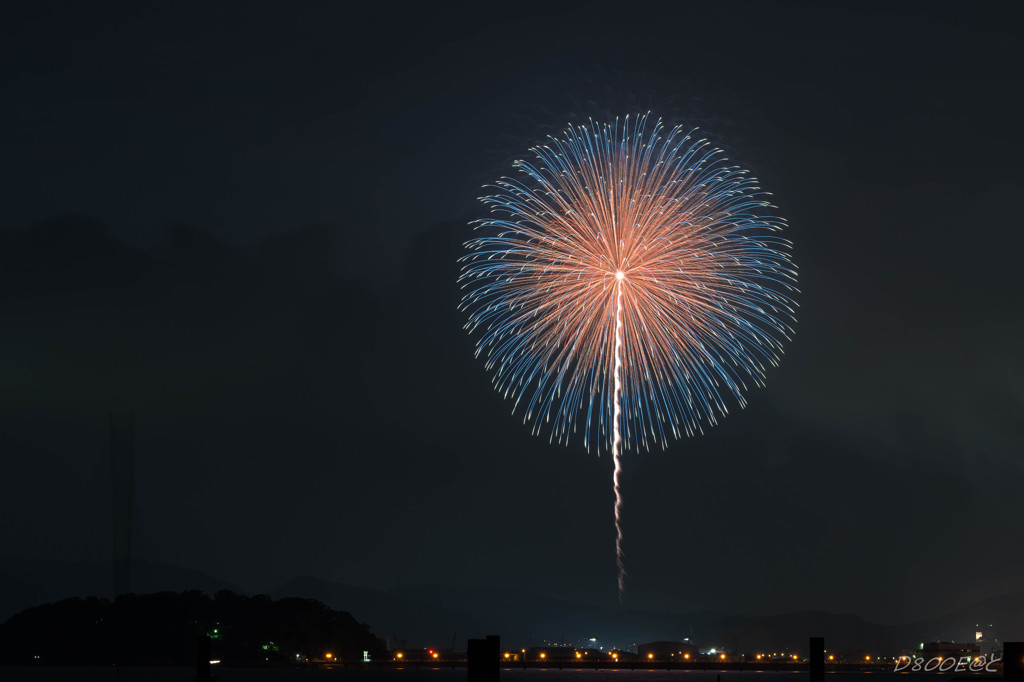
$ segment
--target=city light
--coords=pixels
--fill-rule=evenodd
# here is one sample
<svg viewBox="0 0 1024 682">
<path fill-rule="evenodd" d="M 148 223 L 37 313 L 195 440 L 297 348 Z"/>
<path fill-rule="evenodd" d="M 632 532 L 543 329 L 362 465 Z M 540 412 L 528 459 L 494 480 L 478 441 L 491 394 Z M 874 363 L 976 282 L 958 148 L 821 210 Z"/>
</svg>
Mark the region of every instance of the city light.
<svg viewBox="0 0 1024 682">
<path fill-rule="evenodd" d="M 439 657 L 439 654 L 435 652 L 435 653 L 432 654 L 432 656 L 435 660 L 436 659 Z"/>
<path fill-rule="evenodd" d="M 332 654 L 330 653 L 326 653 L 325 656 L 326 659 L 330 659 L 332 658 Z"/>
<path fill-rule="evenodd" d="M 403 658 L 403 653 L 401 652 L 399 652 L 396 654 L 396 658 L 400 660 L 401 659 Z"/>
<path fill-rule="evenodd" d="M 541 652 L 539 656 L 540 656 L 541 660 L 542 659 L 546 658 L 546 653 L 542 652 Z"/>
<path fill-rule="evenodd" d="M 649 653 L 648 655 L 648 659 L 653 659 L 653 653 Z"/>
</svg>

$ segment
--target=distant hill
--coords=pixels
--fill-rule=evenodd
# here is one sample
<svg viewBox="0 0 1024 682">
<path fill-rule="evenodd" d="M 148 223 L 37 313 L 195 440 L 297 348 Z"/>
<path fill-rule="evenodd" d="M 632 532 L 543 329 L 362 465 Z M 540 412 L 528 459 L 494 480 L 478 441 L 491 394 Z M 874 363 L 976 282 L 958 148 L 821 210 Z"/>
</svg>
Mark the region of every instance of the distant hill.
<svg viewBox="0 0 1024 682">
<path fill-rule="evenodd" d="M 804 651 L 809 636 L 824 636 L 829 649 L 900 651 L 924 641 L 973 639 L 975 623 L 993 626 L 982 630 L 1008 641 L 1024 640 L 1024 591 L 982 601 L 936 619 L 897 625 L 876 624 L 853 614 L 807 612 L 754 616 L 707 612 L 684 614 L 616 609 L 579 604 L 514 588 L 492 587 L 417 586 L 386 590 L 357 587 L 312 577 L 293 579 L 268 594 L 276 598 L 298 597 L 318 600 L 334 609 L 347 611 L 393 647 L 436 647 L 465 649 L 467 638 L 498 634 L 507 645 L 525 646 L 563 639 L 578 642 L 582 638 L 597 637 L 604 646 L 630 647 L 636 643 L 663 640 L 677 641 L 692 634 L 694 643 L 743 650 L 759 649 Z M 76 596 L 112 597 L 112 562 L 35 561 L 0 555 L 0 622 L 25 608 Z M 132 564 L 132 590 L 137 593 L 195 590 L 211 594 L 223 589 L 234 590 L 231 584 L 200 572 L 153 562 L 137 561 Z"/>
<path fill-rule="evenodd" d="M 118 664 L 141 665 L 191 665 L 197 658 L 197 638 L 204 637 L 210 646 L 210 655 L 240 664 L 273 663 L 293 665 L 298 661 L 325 657 L 343 661 L 361 661 L 367 653 L 377 660 L 386 655 L 385 644 L 345 611 L 332 610 L 316 600 L 291 598 L 274 601 L 264 595 L 244 596 L 224 589 L 212 597 L 197 591 L 121 595 L 116 600 L 72 598 L 27 609 L 0 625 L 0 664 L 103 665 Z"/>
<path fill-rule="evenodd" d="M 392 590 L 391 594 L 435 608 L 444 605 L 470 617 L 488 634 L 500 633 L 508 641 L 540 645 L 544 640 L 560 641 L 563 636 L 568 639 L 590 636 L 600 638 L 604 646 L 630 646 L 636 642 L 670 639 L 677 640 L 689 633 L 691 627 L 697 628 L 724 615 L 710 612 L 683 616 L 664 613 L 610 609 L 574 603 L 514 588 L 496 587 L 417 586 Z M 465 635 L 478 637 L 477 633 L 459 631 Z"/>
<path fill-rule="evenodd" d="M 275 598 L 294 597 L 313 598 L 335 608 L 340 604 L 362 622 L 369 623 L 374 632 L 387 640 L 390 647 L 420 646 L 425 647 L 450 648 L 453 633 L 461 633 L 459 648 L 465 648 L 467 635 L 475 637 L 485 626 L 471 615 L 457 609 L 428 603 L 395 593 L 351 586 L 310 577 L 302 577 L 290 581 L 270 594 Z"/>
<path fill-rule="evenodd" d="M 980 601 L 935 619 L 912 623 L 902 627 L 912 629 L 919 634 L 917 641 L 927 641 L 936 639 L 961 641 L 973 638 L 974 626 L 978 624 L 983 633 L 996 632 L 1002 641 L 1024 641 L 1024 590 Z"/>
<path fill-rule="evenodd" d="M 890 630 L 855 616 L 823 613 L 800 613 L 766 617 L 731 616 L 717 612 L 678 614 L 611 609 L 582 605 L 512 588 L 477 588 L 441 586 L 417 586 L 388 591 L 359 590 L 309 578 L 283 586 L 275 595 L 294 594 L 318 599 L 339 609 L 341 602 L 371 622 L 377 633 L 387 633 L 416 646 L 450 646 L 450 641 L 440 641 L 448 632 L 457 633 L 457 648 L 465 648 L 466 638 L 498 633 L 506 643 L 526 646 L 564 639 L 577 643 L 581 637 L 596 637 L 604 647 L 628 647 L 648 641 L 681 640 L 692 632 L 696 643 L 742 649 L 760 648 L 803 650 L 810 634 L 825 636 L 835 648 L 890 645 L 895 644 Z"/>
<path fill-rule="evenodd" d="M 336 608 L 348 608 L 370 623 L 376 633 L 412 646 L 451 646 L 449 631 L 455 636 L 457 648 L 465 648 L 466 638 L 498 633 L 509 645 L 527 645 L 562 639 L 577 641 L 582 637 L 596 636 L 605 646 L 629 647 L 636 643 L 663 640 L 678 641 L 692 633 L 695 643 L 749 651 L 758 649 L 804 651 L 810 636 L 824 636 L 829 649 L 899 651 L 933 639 L 965 641 L 973 638 L 975 622 L 994 625 L 986 629 L 1008 640 L 1024 638 L 1024 591 L 989 600 L 933 620 L 897 625 L 875 624 L 856 615 L 809 611 L 765 616 L 736 616 L 713 611 L 685 614 L 611 609 L 577 604 L 512 588 L 421 586 L 382 591 L 351 587 L 313 578 L 306 578 L 283 585 L 275 594 L 316 598 Z"/>
<path fill-rule="evenodd" d="M 99 597 L 109 599 L 113 597 L 113 561 L 78 562 L 28 559 L 13 555 L 0 555 L 0 624 L 23 609 L 72 597 Z M 230 583 L 197 571 L 162 563 L 138 560 L 131 564 L 131 591 L 138 593 L 196 590 L 212 594 L 222 589 L 235 590 Z"/>
</svg>

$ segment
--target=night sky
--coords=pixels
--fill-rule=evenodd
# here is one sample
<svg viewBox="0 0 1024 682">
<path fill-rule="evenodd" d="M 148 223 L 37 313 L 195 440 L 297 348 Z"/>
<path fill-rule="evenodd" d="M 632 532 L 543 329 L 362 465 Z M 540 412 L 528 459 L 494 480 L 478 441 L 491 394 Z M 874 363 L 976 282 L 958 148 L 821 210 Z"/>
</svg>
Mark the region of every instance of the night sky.
<svg viewBox="0 0 1024 682">
<path fill-rule="evenodd" d="M 1024 554 L 1024 393 L 1022 252 L 1022 74 L 1017 3 L 845 3 L 610 3 L 403 5 L 301 2 L 224 5 L 152 3 L 31 3 L 0 21 L 0 513 L 0 552 L 39 559 L 98 560 L 111 558 L 110 412 L 133 411 L 136 419 L 135 557 L 201 570 L 251 591 L 267 591 L 300 574 L 379 589 L 422 584 L 511 586 L 611 608 L 616 602 L 610 458 L 534 437 L 491 384 L 458 312 L 457 262 L 472 219 L 487 215 L 477 196 L 531 146 L 571 123 L 644 112 L 701 130 L 759 178 L 789 222 L 801 279 L 796 335 L 762 389 L 705 435 L 627 457 L 624 481 L 628 608 L 775 613 L 803 609 L 854 612 L 887 624 L 942 614 L 977 600 L 1019 590 Z"/>
</svg>

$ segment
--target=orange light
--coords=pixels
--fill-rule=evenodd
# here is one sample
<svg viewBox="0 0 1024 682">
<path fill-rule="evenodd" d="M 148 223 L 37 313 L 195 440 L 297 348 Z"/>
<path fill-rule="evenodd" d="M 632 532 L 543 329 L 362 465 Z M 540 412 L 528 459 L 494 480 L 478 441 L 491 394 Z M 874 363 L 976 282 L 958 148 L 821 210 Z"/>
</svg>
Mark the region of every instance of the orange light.
<svg viewBox="0 0 1024 682">
<path fill-rule="evenodd" d="M 649 653 L 648 656 L 649 659 L 653 659 L 653 653 Z"/>
<path fill-rule="evenodd" d="M 434 653 L 433 652 L 432 657 L 436 659 L 439 656 L 438 653 Z"/>
<path fill-rule="evenodd" d="M 691 654 L 687 653 L 683 655 L 685 659 L 689 659 Z"/>
<path fill-rule="evenodd" d="M 829 655 L 829 661 L 834 660 L 834 655 Z"/>
<path fill-rule="evenodd" d="M 330 653 L 326 653 L 325 656 L 327 659 L 331 659 L 332 658 L 332 654 Z"/>
<path fill-rule="evenodd" d="M 720 655 L 720 657 L 723 661 L 726 657 L 726 656 L 724 653 Z"/>
<path fill-rule="evenodd" d="M 577 659 L 581 658 L 581 656 L 580 652 L 576 652 L 576 654 L 575 655 Z"/>
<path fill-rule="evenodd" d="M 546 658 L 546 653 L 542 652 L 540 654 L 540 658 L 542 659 Z"/>
<path fill-rule="evenodd" d="M 402 659 L 403 658 L 403 654 L 400 652 L 399 651 L 396 655 L 397 660 L 398 659 Z"/>
<path fill-rule="evenodd" d="M 505 653 L 504 656 L 505 660 L 506 659 L 510 658 L 510 653 Z"/>
<path fill-rule="evenodd" d="M 617 659 L 618 656 L 617 653 L 613 653 L 612 655 L 613 659 Z"/>
</svg>

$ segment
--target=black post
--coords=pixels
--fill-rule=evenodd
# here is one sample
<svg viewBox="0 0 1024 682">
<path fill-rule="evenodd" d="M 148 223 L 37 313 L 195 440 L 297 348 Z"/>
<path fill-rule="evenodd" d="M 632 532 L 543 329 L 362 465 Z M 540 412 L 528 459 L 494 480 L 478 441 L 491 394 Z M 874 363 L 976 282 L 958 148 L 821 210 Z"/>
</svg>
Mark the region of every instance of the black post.
<svg viewBox="0 0 1024 682">
<path fill-rule="evenodd" d="M 498 682 L 500 675 L 499 657 L 500 653 L 500 637 L 492 635 L 484 639 L 469 639 L 467 647 L 467 666 L 469 682 Z"/>
<path fill-rule="evenodd" d="M 206 682 L 210 680 L 211 641 L 208 636 L 204 635 L 197 636 L 196 653 L 196 677 L 199 682 Z"/>
<path fill-rule="evenodd" d="M 490 670 L 491 674 L 487 682 L 499 682 L 500 678 L 500 637 L 497 635 L 488 635 L 486 639 L 488 646 L 488 654 L 490 662 Z"/>
<path fill-rule="evenodd" d="M 479 639 L 469 638 L 467 642 L 467 668 L 468 680 L 471 682 L 481 682 L 485 674 L 484 669 L 485 668 L 483 659 L 486 648 L 486 641 Z"/>
<path fill-rule="evenodd" d="M 1004 642 L 1003 651 L 1004 680 L 1007 682 L 1024 682 L 1024 642 Z"/>
<path fill-rule="evenodd" d="M 810 637 L 809 644 L 809 660 L 810 682 L 824 682 L 825 665 L 824 648 L 824 637 Z"/>
</svg>

